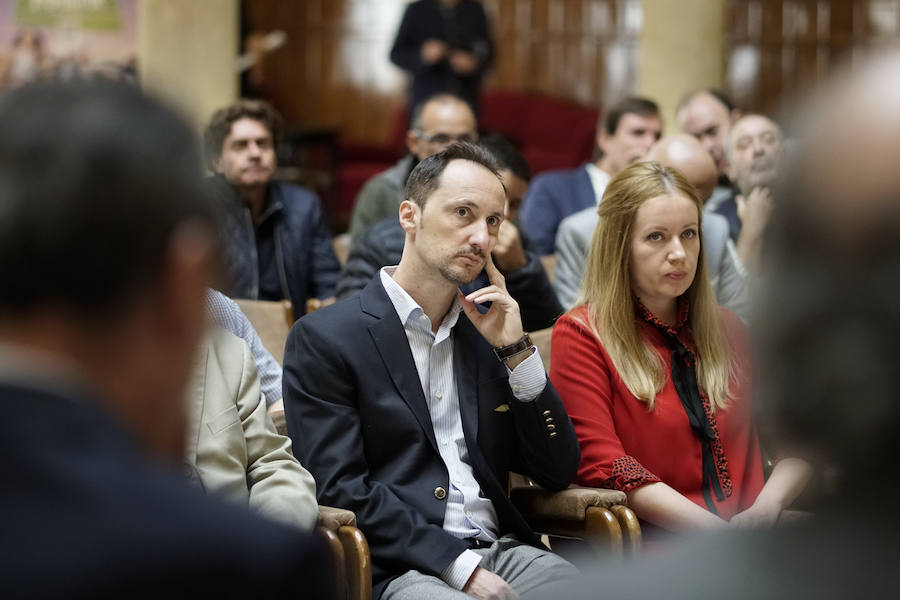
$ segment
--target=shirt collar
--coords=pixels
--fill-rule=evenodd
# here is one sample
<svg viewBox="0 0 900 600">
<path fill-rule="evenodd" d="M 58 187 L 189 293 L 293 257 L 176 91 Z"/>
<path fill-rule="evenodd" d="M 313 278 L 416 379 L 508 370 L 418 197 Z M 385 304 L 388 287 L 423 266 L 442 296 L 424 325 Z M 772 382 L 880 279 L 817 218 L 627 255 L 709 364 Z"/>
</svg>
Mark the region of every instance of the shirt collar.
<svg viewBox="0 0 900 600">
<path fill-rule="evenodd" d="M 592 163 L 587 163 L 585 167 L 591 182 L 594 191 L 597 204 L 599 204 L 601 200 L 606 187 L 611 178 L 609 174 L 602 170 Z"/>
<path fill-rule="evenodd" d="M 381 282 L 399 317 L 402 324 L 407 328 L 411 326 L 411 321 L 416 323 L 420 321 L 426 325 L 429 331 L 431 330 L 430 322 L 420 306 L 392 277 L 398 266 L 385 266 L 380 271 Z M 439 338 L 442 330 L 449 332 L 455 325 L 462 309 L 462 307 L 457 297 L 444 318 L 438 333 Z"/>
</svg>

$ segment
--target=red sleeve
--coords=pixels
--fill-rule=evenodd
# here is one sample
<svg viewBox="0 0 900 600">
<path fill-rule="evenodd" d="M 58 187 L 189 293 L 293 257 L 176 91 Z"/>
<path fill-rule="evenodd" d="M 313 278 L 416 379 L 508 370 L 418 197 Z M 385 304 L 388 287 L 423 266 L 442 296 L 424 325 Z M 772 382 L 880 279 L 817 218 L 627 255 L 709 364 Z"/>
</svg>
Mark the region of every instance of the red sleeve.
<svg viewBox="0 0 900 600">
<path fill-rule="evenodd" d="M 573 318 L 573 314 L 583 316 L 587 313 L 581 308 L 560 318 L 552 331 L 552 354 L 550 378 L 562 399 L 575 428 L 582 449 L 581 462 L 576 480 L 583 485 L 628 491 L 645 484 L 662 480 L 645 468 L 634 458 L 627 455 L 617 434 L 614 413 L 615 394 L 614 369 L 600 343 L 593 334 Z"/>
</svg>

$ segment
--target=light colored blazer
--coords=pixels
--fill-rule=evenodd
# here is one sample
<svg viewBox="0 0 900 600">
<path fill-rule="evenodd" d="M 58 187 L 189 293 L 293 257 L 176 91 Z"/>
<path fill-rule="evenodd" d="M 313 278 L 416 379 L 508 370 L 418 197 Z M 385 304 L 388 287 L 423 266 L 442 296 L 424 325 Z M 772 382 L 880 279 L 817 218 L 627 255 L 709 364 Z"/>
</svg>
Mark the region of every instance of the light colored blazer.
<svg viewBox="0 0 900 600">
<path fill-rule="evenodd" d="M 735 312 L 746 323 L 749 313 L 750 303 L 746 269 L 742 265 L 729 235 L 728 221 L 721 215 L 704 211 L 702 221 L 702 237 L 710 281 L 718 303 Z M 593 206 L 570 215 L 560 223 L 556 241 L 556 262 L 553 286 L 558 299 L 566 310 L 571 309 L 576 301 L 581 288 L 589 246 L 598 220 L 597 208 Z"/>
<path fill-rule="evenodd" d="M 189 399 L 189 426 L 185 460 L 191 468 L 191 477 L 199 482 L 208 493 L 219 495 L 248 506 L 259 514 L 309 530 L 315 525 L 318 509 L 313 476 L 291 455 L 291 439 L 278 434 L 266 410 L 266 402 L 260 391 L 259 379 L 255 363 L 247 343 L 215 325 L 201 345 L 195 363 Z"/>
</svg>

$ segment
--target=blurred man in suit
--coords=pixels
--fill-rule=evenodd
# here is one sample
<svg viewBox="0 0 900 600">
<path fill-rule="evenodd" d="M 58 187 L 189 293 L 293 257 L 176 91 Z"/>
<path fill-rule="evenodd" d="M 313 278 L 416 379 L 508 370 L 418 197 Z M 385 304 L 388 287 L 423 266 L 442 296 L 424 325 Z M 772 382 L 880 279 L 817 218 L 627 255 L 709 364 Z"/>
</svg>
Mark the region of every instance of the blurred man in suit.
<svg viewBox="0 0 900 600">
<path fill-rule="evenodd" d="M 0 450 L 4 456 L 6 485 L 0 499 L 1 588 L 5 597 L 163 597 L 171 595 L 327 595 L 331 590 L 325 549 L 310 538 L 207 498 L 186 483 L 180 466 L 185 434 L 184 393 L 193 355 L 204 326 L 204 296 L 213 264 L 213 212 L 204 191 L 196 142 L 186 124 L 135 88 L 107 82 L 46 83 L 21 88 L 0 100 L 0 388 L 4 418 L 0 424 Z"/>
<path fill-rule="evenodd" d="M 611 107 L 602 118 L 597 134 L 597 145 L 600 155 L 596 163 L 588 163 L 577 169 L 547 172 L 537 176 L 531 185 L 524 201 L 521 216 L 525 232 L 534 244 L 536 250 L 542 255 L 553 254 L 558 225 L 563 219 L 578 211 L 598 204 L 610 179 L 629 164 L 644 157 L 661 135 L 662 123 L 656 103 L 646 98 L 630 97 Z"/>
</svg>

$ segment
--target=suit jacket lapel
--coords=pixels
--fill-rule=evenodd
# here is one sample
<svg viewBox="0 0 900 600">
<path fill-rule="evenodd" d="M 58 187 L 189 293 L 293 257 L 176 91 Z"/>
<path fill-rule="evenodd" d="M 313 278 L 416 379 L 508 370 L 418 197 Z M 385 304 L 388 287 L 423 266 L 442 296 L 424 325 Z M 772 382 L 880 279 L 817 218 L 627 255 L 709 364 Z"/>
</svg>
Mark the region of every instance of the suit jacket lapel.
<svg viewBox="0 0 900 600">
<path fill-rule="evenodd" d="M 406 334 L 394 307 L 381 284 L 380 275 L 376 274 L 372 281 L 362 290 L 360 299 L 362 310 L 380 319 L 368 328 L 388 373 L 401 396 L 417 419 L 434 449 L 437 450 L 433 424 Z"/>
<path fill-rule="evenodd" d="M 478 365 L 473 352 L 471 339 L 473 335 L 480 336 L 462 312 L 453 331 L 454 341 L 454 366 L 459 404 L 462 420 L 463 431 L 471 454 L 473 448 L 477 448 L 478 422 Z"/>
<path fill-rule="evenodd" d="M 193 374 L 187 394 L 186 402 L 188 403 L 187 410 L 188 427 L 186 439 L 185 456 L 185 463 L 192 465 L 196 464 L 200 429 L 204 424 L 202 420 L 206 394 L 206 387 L 207 365 L 209 350 L 208 344 L 205 339 L 198 349 L 193 359 Z"/>
</svg>

